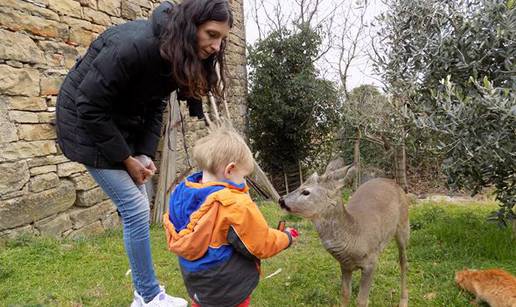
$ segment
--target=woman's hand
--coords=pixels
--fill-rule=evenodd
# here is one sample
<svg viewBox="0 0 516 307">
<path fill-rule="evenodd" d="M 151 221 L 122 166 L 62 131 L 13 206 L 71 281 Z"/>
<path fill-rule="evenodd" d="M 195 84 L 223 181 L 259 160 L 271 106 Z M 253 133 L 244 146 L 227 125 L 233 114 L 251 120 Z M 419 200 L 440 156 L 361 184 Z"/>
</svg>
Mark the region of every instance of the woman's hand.
<svg viewBox="0 0 516 307">
<path fill-rule="evenodd" d="M 151 171 L 152 172 L 151 176 L 153 176 L 155 173 L 157 169 L 153 161 L 151 159 L 150 162 L 147 166 L 147 169 Z"/>
<path fill-rule="evenodd" d="M 152 159 L 147 156 L 142 154 L 142 155 L 135 156 L 134 158 L 141 162 L 144 166 L 145 167 L 152 172 L 151 176 L 153 176 L 155 173 L 157 169 Z"/>
<path fill-rule="evenodd" d="M 156 168 L 155 167 L 151 160 L 151 163 L 154 171 L 146 167 L 137 159 L 131 156 L 126 159 L 123 162 L 129 174 L 134 181 L 136 185 L 141 185 L 145 183 L 149 177 L 153 175 Z"/>
</svg>

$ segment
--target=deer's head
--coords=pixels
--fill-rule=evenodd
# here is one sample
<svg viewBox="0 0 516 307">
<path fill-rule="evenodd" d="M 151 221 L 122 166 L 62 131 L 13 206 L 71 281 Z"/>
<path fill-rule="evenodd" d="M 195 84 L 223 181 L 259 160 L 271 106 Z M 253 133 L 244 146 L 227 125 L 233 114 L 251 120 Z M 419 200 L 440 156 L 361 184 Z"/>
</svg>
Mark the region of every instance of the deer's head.
<svg viewBox="0 0 516 307">
<path fill-rule="evenodd" d="M 298 215 L 307 218 L 313 218 L 318 216 L 333 206 L 337 205 L 338 200 L 341 196 L 341 189 L 353 179 L 355 172 L 355 168 L 351 165 L 343 167 L 344 162 L 341 159 L 330 162 L 328 165 L 324 174 L 319 176 L 317 173 L 312 174 L 298 189 L 281 198 L 279 202 L 281 207 L 294 215 Z"/>
</svg>

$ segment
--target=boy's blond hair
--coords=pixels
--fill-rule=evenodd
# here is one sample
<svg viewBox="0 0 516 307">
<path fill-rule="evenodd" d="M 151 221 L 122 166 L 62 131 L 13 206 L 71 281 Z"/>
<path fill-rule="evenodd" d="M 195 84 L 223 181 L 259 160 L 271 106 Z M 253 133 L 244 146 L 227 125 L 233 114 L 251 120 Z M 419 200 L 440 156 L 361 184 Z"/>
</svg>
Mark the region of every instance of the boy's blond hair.
<svg viewBox="0 0 516 307">
<path fill-rule="evenodd" d="M 232 128 L 227 126 L 223 126 L 213 130 L 206 136 L 196 141 L 193 150 L 193 157 L 198 167 L 215 175 L 219 169 L 228 165 L 229 163 L 234 162 L 237 166 L 252 173 L 254 166 L 254 161 L 252 153 L 241 135 Z"/>
</svg>

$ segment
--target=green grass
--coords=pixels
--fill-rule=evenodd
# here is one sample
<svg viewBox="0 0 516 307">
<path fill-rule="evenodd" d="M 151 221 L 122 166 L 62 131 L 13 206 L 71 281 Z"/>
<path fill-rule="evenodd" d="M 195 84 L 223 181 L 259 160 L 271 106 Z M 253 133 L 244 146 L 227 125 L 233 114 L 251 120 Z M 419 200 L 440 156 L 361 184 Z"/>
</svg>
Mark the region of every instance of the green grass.
<svg viewBox="0 0 516 307">
<path fill-rule="evenodd" d="M 0 248 L 0 306 L 129 306 L 132 296 L 130 277 L 125 275 L 128 268 L 121 237 L 121 230 L 116 230 L 103 235 L 78 241 L 62 241 L 46 238 L 22 238 L 9 242 Z M 485 221 L 487 214 L 496 209 L 496 204 L 476 204 L 460 205 L 438 204 L 419 204 L 411 208 L 411 220 L 412 230 L 409 251 L 410 272 L 409 276 L 410 306 L 467 306 L 472 297 L 458 290 L 453 281 L 454 272 L 463 268 L 501 268 L 516 274 L 516 245 L 508 229 L 502 229 Z M 262 280 L 252 297 L 252 306 L 338 306 L 340 294 L 340 272 L 336 261 L 325 252 L 311 223 L 296 217 L 286 215 L 270 203 L 260 207 L 270 224 L 275 226 L 280 219 L 287 219 L 287 224 L 300 229 L 301 237 L 297 244 L 277 256 L 263 262 L 262 268 L 264 277 L 281 268 L 282 272 L 271 278 Z M 390 244 L 381 257 L 370 298 L 370 306 L 394 306 L 398 303 L 399 291 L 399 270 L 397 262 L 397 251 L 394 244 Z M 154 227 L 151 232 L 154 258 L 157 274 L 169 293 L 186 297 L 176 258 L 166 250 L 164 234 L 160 227 Z M 357 295 L 359 272 L 353 280 L 353 297 Z"/>
</svg>

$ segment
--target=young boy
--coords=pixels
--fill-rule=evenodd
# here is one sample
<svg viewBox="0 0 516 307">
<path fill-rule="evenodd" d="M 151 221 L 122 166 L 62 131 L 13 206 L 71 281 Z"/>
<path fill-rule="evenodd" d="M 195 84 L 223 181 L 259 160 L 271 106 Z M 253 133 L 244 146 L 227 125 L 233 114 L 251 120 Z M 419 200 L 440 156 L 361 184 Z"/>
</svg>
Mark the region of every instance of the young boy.
<svg viewBox="0 0 516 307">
<path fill-rule="evenodd" d="M 271 257 L 290 246 L 294 232 L 288 228 L 284 231 L 269 228 L 263 216 L 254 202 L 250 198 L 244 177 L 253 172 L 254 164 L 252 153 L 240 135 L 229 128 L 220 128 L 197 141 L 193 150 L 193 158 L 202 171 L 192 175 L 176 187 L 171 196 L 168 213 L 164 217 L 164 221 L 169 249 L 179 256 L 179 262 L 186 288 L 193 301 L 191 306 L 248 306 L 251 293 L 258 284 L 260 259 Z"/>
</svg>

